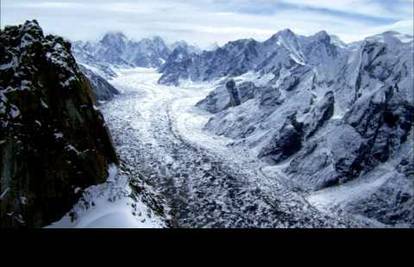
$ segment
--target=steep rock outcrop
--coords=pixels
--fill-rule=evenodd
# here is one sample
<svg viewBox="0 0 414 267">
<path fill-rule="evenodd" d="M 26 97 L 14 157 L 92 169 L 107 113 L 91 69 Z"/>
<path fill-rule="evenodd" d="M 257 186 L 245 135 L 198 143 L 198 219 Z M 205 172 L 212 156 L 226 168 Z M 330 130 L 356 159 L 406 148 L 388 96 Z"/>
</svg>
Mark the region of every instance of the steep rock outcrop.
<svg viewBox="0 0 414 267">
<path fill-rule="evenodd" d="M 316 105 L 303 120 L 303 130 L 305 134 L 305 138 L 309 138 L 325 124 L 329 120 L 330 120 L 334 113 L 334 108 L 335 100 L 333 92 L 329 90 L 325 95 Z"/>
<path fill-rule="evenodd" d="M 171 53 L 166 60 L 165 64 L 162 65 L 159 69 L 160 72 L 164 72 L 166 69 L 170 69 L 170 72 L 168 74 L 164 75 L 160 78 L 160 83 L 167 85 L 171 85 L 178 86 L 180 77 L 182 79 L 188 79 L 190 74 L 186 71 L 188 67 L 192 62 L 192 54 L 189 50 L 187 46 L 182 46 L 182 45 L 175 48 Z M 180 75 L 177 74 L 180 73 Z"/>
<path fill-rule="evenodd" d="M 44 37 L 42 30 L 36 21 L 27 21 L 24 25 L 7 27 L 0 32 L 0 97 L 0 182 L 0 227 L 42 227 L 62 217 L 70 209 L 80 196 L 83 188 L 106 181 L 108 164 L 117 163 L 117 158 L 102 115 L 94 106 L 92 89 L 88 81 L 79 69 L 71 52 L 71 44 L 59 37 L 49 35 Z"/>
<path fill-rule="evenodd" d="M 236 83 L 233 81 L 235 80 L 229 80 L 226 84 L 225 86 L 230 98 L 230 103 L 233 107 L 237 106 L 241 104 L 240 100 L 239 93 L 238 89 L 236 87 Z"/>
<path fill-rule="evenodd" d="M 286 159 L 300 150 L 302 146 L 303 124 L 297 122 L 295 114 L 288 117 L 283 125 L 279 131 L 273 136 L 268 144 L 262 148 L 258 156 L 259 158 L 263 158 L 274 163 L 278 163 Z"/>
</svg>

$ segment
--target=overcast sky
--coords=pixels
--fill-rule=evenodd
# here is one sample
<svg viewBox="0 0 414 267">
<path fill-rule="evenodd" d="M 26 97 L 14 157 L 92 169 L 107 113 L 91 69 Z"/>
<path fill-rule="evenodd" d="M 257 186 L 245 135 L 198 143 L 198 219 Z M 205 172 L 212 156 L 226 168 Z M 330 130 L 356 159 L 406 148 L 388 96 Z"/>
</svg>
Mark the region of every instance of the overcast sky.
<svg viewBox="0 0 414 267">
<path fill-rule="evenodd" d="M 99 38 L 107 31 L 121 31 L 134 39 L 158 35 L 169 41 L 184 40 L 205 47 L 215 42 L 222 44 L 227 41 L 242 38 L 254 38 L 258 40 L 263 40 L 280 30 L 288 28 L 299 34 L 308 35 L 324 30 L 337 35 L 343 40 L 347 42 L 358 40 L 366 36 L 390 30 L 396 30 L 404 33 L 413 34 L 413 0 L 189 0 L 185 1 L 177 0 L 20 0 L 1 0 L 1 26 L 12 24 L 21 24 L 27 19 L 37 19 L 46 32 L 61 35 L 72 40 L 93 40 Z"/>
</svg>

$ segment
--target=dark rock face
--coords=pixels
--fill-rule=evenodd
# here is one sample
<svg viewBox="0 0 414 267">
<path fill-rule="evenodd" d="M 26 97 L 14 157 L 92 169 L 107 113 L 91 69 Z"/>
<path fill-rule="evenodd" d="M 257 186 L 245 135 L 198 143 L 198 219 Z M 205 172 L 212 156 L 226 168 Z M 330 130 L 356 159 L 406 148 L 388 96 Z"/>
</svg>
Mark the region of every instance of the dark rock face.
<svg viewBox="0 0 414 267">
<path fill-rule="evenodd" d="M 334 112 L 334 108 L 335 100 L 333 92 L 329 90 L 325 95 L 323 99 L 315 106 L 309 114 L 304 120 L 304 127 L 305 137 L 308 138 L 310 137 L 317 131 L 333 116 Z"/>
<path fill-rule="evenodd" d="M 282 100 L 280 99 L 281 95 L 281 93 L 279 89 L 271 86 L 267 86 L 263 88 L 261 93 L 260 96 L 260 106 L 263 107 L 274 108 L 274 107 L 279 105 L 282 104 Z"/>
<path fill-rule="evenodd" d="M 366 159 L 368 165 L 375 165 L 379 162 L 385 162 L 390 156 L 394 152 L 406 141 L 412 125 L 414 121 L 413 113 L 414 109 L 413 105 L 408 102 L 409 100 L 400 99 L 396 92 L 398 88 L 391 86 L 385 86 L 368 100 L 370 101 L 357 102 L 345 118 L 346 122 L 355 128 L 358 133 L 368 142 L 369 149 Z"/>
<path fill-rule="evenodd" d="M 273 163 L 278 163 L 288 158 L 300 150 L 302 147 L 303 124 L 296 122 L 295 114 L 287 119 L 282 127 L 271 140 L 269 144 L 264 147 L 261 151 L 258 156 L 260 158 L 264 158 L 271 161 Z"/>
<path fill-rule="evenodd" d="M 240 105 L 241 101 L 240 103 L 239 93 L 236 87 L 234 80 L 229 80 L 226 84 L 226 88 L 228 92 L 229 93 L 231 106 L 235 107 L 236 106 Z"/>
<path fill-rule="evenodd" d="M 364 167 L 364 156 L 367 151 L 367 147 L 366 143 L 357 132 L 352 129 L 345 126 L 342 130 L 342 132 L 338 132 L 336 138 L 332 138 L 331 145 L 331 149 L 333 165 L 335 170 L 338 174 L 336 178 L 339 181 L 345 181 L 349 180 L 358 176 L 361 171 Z"/>
<path fill-rule="evenodd" d="M 91 85 L 94 94 L 96 98 L 96 100 L 101 101 L 107 101 L 111 100 L 115 96 L 119 94 L 119 91 L 116 89 L 108 82 L 102 77 L 91 70 L 81 65 L 80 64 L 80 69 L 83 74 L 87 77 Z"/>
<path fill-rule="evenodd" d="M 222 111 L 230 107 L 230 97 L 227 91 L 223 88 L 221 88 L 225 86 L 223 85 L 218 87 L 217 89 L 212 91 L 208 96 L 196 104 L 196 106 L 207 111 L 211 113 L 217 113 Z"/>
<path fill-rule="evenodd" d="M 189 51 L 187 46 L 177 46 L 171 53 L 168 57 L 165 64 L 162 65 L 159 69 L 160 72 L 164 72 L 167 69 L 171 69 L 171 73 L 167 75 L 163 75 L 160 79 L 160 83 L 170 85 L 178 86 L 179 83 L 180 75 L 176 75 L 179 73 L 184 77 L 181 77 L 185 79 L 189 77 L 189 73 L 187 71 L 188 66 L 192 63 L 192 56 L 193 54 Z"/>
<path fill-rule="evenodd" d="M 93 94 L 89 82 L 79 69 L 70 51 L 72 46 L 60 37 L 52 36 L 44 36 L 42 30 L 36 21 L 27 21 L 24 25 L 7 27 L 0 34 L 1 65 L 0 78 L 0 186 L 1 190 L 0 205 L 0 227 L 42 227 L 62 217 L 78 199 L 84 188 L 105 181 L 109 164 L 117 162 L 117 157 L 102 116 L 94 107 Z"/>
<path fill-rule="evenodd" d="M 240 100 L 240 103 L 244 103 L 249 100 L 252 99 L 254 99 L 259 89 L 253 82 L 244 82 L 237 86 L 237 89 Z"/>
</svg>

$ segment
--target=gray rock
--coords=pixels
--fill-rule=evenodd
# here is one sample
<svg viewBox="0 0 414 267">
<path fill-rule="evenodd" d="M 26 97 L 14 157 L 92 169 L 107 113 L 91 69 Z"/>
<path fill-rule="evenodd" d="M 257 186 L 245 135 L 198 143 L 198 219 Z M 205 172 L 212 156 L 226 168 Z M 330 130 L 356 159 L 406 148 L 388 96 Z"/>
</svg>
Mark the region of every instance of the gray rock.
<svg viewBox="0 0 414 267">
<path fill-rule="evenodd" d="M 280 130 L 273 137 L 270 142 L 260 152 L 258 156 L 274 163 L 278 163 L 288 158 L 300 150 L 302 146 L 302 137 L 303 133 L 302 124 L 297 122 L 295 116 L 293 116 L 288 118 Z"/>
<path fill-rule="evenodd" d="M 115 96 L 119 94 L 119 91 L 115 88 L 107 81 L 102 77 L 91 70 L 81 65 L 79 65 L 80 69 L 82 72 L 88 79 L 91 84 L 96 100 L 101 101 L 107 101 L 111 100 Z"/>
<path fill-rule="evenodd" d="M 241 104 L 239 96 L 239 93 L 236 87 L 234 80 L 229 80 L 226 84 L 225 86 L 230 98 L 230 103 L 233 107 L 237 106 Z"/>
<path fill-rule="evenodd" d="M 333 92 L 329 90 L 325 95 L 316 105 L 311 111 L 305 118 L 303 122 L 304 126 L 303 126 L 305 134 L 305 138 L 309 138 L 327 122 L 333 116 L 334 112 L 334 108 L 335 100 Z"/>
</svg>

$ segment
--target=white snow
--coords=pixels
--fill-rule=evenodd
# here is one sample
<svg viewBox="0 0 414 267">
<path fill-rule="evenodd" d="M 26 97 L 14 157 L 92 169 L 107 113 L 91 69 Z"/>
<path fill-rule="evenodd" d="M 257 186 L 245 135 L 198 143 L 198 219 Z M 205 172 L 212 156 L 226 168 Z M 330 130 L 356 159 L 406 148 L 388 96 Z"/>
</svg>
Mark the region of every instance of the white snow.
<svg viewBox="0 0 414 267">
<path fill-rule="evenodd" d="M 66 145 L 66 147 L 65 148 L 69 151 L 73 151 L 77 154 L 81 154 L 80 153 L 73 145 Z"/>
<path fill-rule="evenodd" d="M 54 137 L 57 139 L 59 139 L 63 138 L 64 134 L 63 136 L 63 133 L 59 132 L 58 133 L 54 133 Z"/>
<path fill-rule="evenodd" d="M 383 164 L 385 165 L 376 168 L 371 174 L 364 178 L 359 178 L 341 185 L 324 189 L 312 193 L 306 198 L 310 203 L 320 209 L 325 210 L 342 209 L 349 202 L 354 201 L 360 198 L 365 198 L 369 195 L 375 193 L 377 188 L 384 184 L 388 179 L 392 179 L 392 172 L 395 168 L 388 163 Z"/>
<path fill-rule="evenodd" d="M 3 199 L 4 195 L 5 197 L 7 193 L 8 193 L 10 189 L 8 186 L 0 195 L 0 199 Z"/>
<path fill-rule="evenodd" d="M 4 70 L 18 66 L 17 65 L 17 61 L 16 57 L 13 57 L 13 58 L 10 62 L 6 63 L 0 65 L 0 70 Z"/>
<path fill-rule="evenodd" d="M 87 208 L 81 198 L 72 211 L 76 212 L 77 219 L 72 221 L 70 213 L 66 215 L 60 220 L 46 227 L 47 228 L 161 228 L 166 226 L 163 220 L 154 214 L 141 200 L 135 201 L 129 197 L 130 191 L 128 183 L 128 178 L 118 174 L 117 166 L 113 165 L 109 168 L 109 175 L 107 181 L 102 185 L 92 186 L 84 191 L 83 198 L 89 204 Z"/>
<path fill-rule="evenodd" d="M 27 197 L 23 196 L 22 197 L 21 195 L 20 200 L 22 204 L 22 205 L 26 205 L 27 203 Z"/>
<path fill-rule="evenodd" d="M 48 109 L 49 108 L 48 105 L 44 102 L 45 101 L 41 99 L 41 103 L 42 107 Z"/>
<path fill-rule="evenodd" d="M 10 107 L 10 112 L 9 114 L 11 118 L 16 118 L 20 116 L 20 114 L 21 114 L 19 109 L 14 105 L 10 105 L 11 109 Z"/>
<path fill-rule="evenodd" d="M 67 87 L 74 81 L 76 81 L 76 77 L 74 76 L 69 77 L 66 81 L 62 82 L 59 83 L 63 86 L 61 87 Z"/>
<path fill-rule="evenodd" d="M 268 84 L 275 76 L 274 74 L 270 72 L 263 75 L 258 74 L 260 73 L 250 71 L 248 72 L 232 79 L 236 80 L 235 81 L 240 83 L 243 82 L 251 81 L 252 82 L 257 86 L 264 86 Z"/>
</svg>

